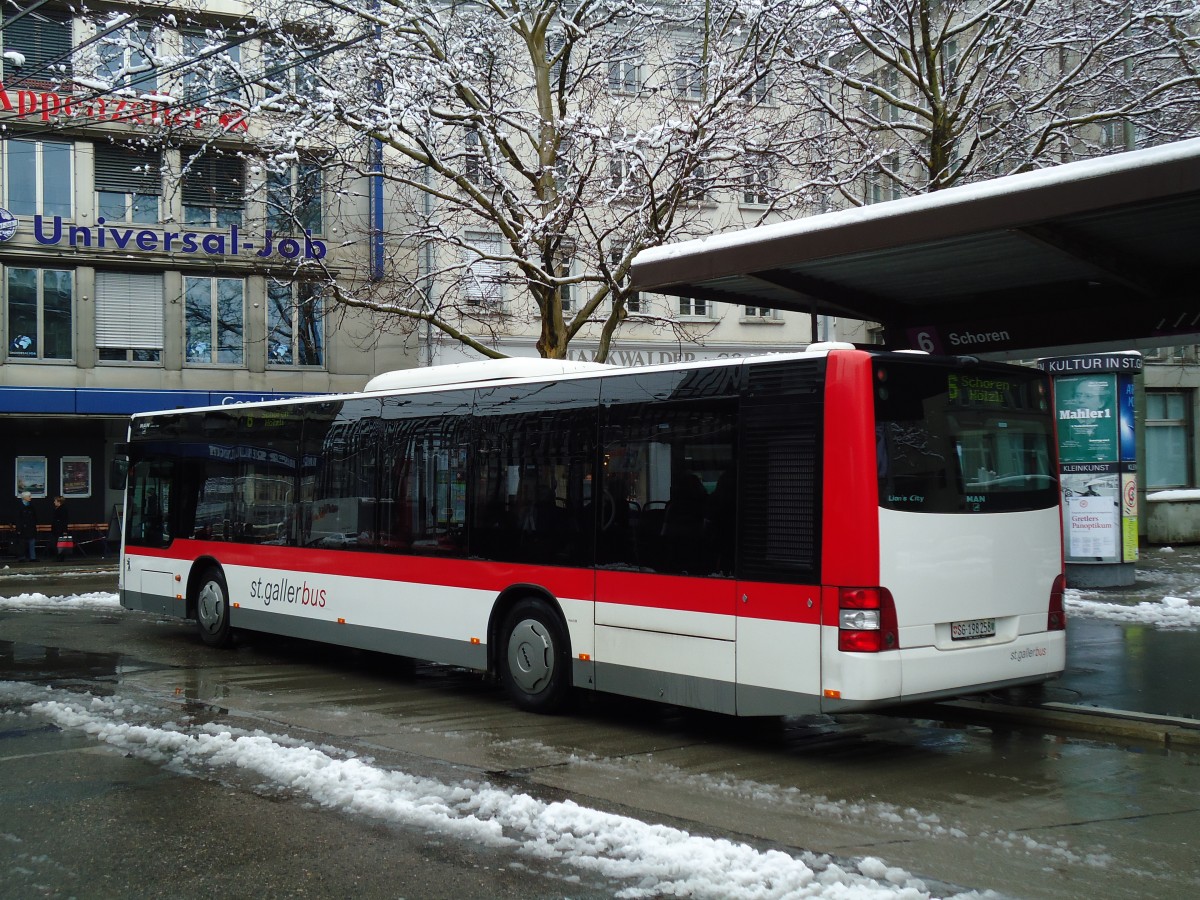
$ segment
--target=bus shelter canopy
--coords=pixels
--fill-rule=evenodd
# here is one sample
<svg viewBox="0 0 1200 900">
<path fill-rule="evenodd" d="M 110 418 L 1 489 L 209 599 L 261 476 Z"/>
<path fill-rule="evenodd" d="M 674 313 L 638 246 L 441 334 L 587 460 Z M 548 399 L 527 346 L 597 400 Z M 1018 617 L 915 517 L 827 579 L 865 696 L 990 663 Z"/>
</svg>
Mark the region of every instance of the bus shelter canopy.
<svg viewBox="0 0 1200 900">
<path fill-rule="evenodd" d="M 918 196 L 649 249 L 633 260 L 632 288 L 728 303 L 879 322 L 888 347 L 1021 359 L 1049 352 L 1147 348 L 1200 341 L 1200 138 L 1156 147 L 1014 175 Z"/>
</svg>

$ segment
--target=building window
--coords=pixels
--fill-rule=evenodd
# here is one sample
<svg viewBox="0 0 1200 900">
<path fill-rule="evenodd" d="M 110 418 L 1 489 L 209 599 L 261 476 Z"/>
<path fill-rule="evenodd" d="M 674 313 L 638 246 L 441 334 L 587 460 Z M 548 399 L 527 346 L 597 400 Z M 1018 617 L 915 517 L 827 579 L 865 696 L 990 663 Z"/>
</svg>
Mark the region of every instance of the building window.
<svg viewBox="0 0 1200 900">
<path fill-rule="evenodd" d="M 483 179 L 484 163 L 483 149 L 481 139 L 478 130 L 470 126 L 464 133 L 463 173 L 467 180 L 476 185 L 480 184 Z"/>
<path fill-rule="evenodd" d="M 710 202 L 711 196 L 712 181 L 708 174 L 708 168 L 704 162 L 700 162 L 695 167 L 688 178 L 683 179 L 685 198 L 692 203 L 704 204 Z"/>
<path fill-rule="evenodd" d="M 549 66 L 549 85 L 552 91 L 557 91 L 563 80 L 567 52 L 566 37 L 561 34 L 548 34 L 546 41 L 546 55 Z"/>
<path fill-rule="evenodd" d="M 323 228 L 322 203 L 322 171 L 314 161 L 307 161 L 284 167 L 280 170 L 269 172 L 267 186 L 267 225 L 276 234 L 321 233 Z"/>
<path fill-rule="evenodd" d="M 765 161 L 760 159 L 755 161 L 754 165 L 744 174 L 742 201 L 744 205 L 759 206 L 765 206 L 771 204 L 773 189 L 773 178 L 771 170 Z"/>
<path fill-rule="evenodd" d="M 868 92 L 867 107 L 869 114 L 878 121 L 893 123 L 901 120 L 901 111 L 899 107 L 872 91 Z M 900 82 L 898 70 L 892 68 L 884 68 L 877 72 L 877 85 L 891 97 L 898 98 Z"/>
<path fill-rule="evenodd" d="M 182 187 L 184 220 L 185 224 L 221 228 L 242 224 L 245 205 L 245 161 L 232 153 L 223 153 L 213 150 L 197 150 L 191 155 L 184 153 Z"/>
<path fill-rule="evenodd" d="M 633 159 L 631 155 L 616 149 L 609 161 L 609 187 L 615 193 L 621 195 L 631 193 L 633 189 L 632 179 L 633 171 Z"/>
<path fill-rule="evenodd" d="M 574 291 L 575 285 L 569 282 L 560 283 L 561 308 L 564 315 L 575 312 L 575 302 Z M 572 261 L 568 259 L 560 264 L 558 274 L 560 278 L 567 279 L 571 278 L 572 274 Z"/>
<path fill-rule="evenodd" d="M 776 310 L 771 308 L 756 306 L 745 306 L 744 311 L 745 317 L 751 319 L 775 319 L 777 315 Z"/>
<path fill-rule="evenodd" d="M 641 67 L 637 59 L 627 57 L 610 61 L 609 66 L 609 89 L 615 93 L 636 94 L 642 89 Z"/>
<path fill-rule="evenodd" d="M 323 366 L 324 362 L 323 331 L 322 315 L 323 307 L 319 286 L 309 283 L 289 283 L 272 280 L 268 283 L 267 323 L 267 365 L 277 367 Z"/>
<path fill-rule="evenodd" d="M 73 358 L 73 320 L 72 316 L 73 276 L 72 271 L 26 268 L 8 268 L 6 281 L 7 291 L 8 359 L 44 359 L 69 360 Z"/>
<path fill-rule="evenodd" d="M 229 42 L 226 38 L 205 32 L 185 32 L 182 36 L 183 57 L 191 62 L 183 77 L 184 103 L 201 106 L 217 102 L 232 103 L 242 99 L 240 68 L 240 46 Z"/>
<path fill-rule="evenodd" d="M 7 209 L 17 215 L 37 215 L 71 217 L 73 208 L 73 145 L 69 143 L 15 139 L 4 140 Z"/>
<path fill-rule="evenodd" d="M 631 314 L 639 314 L 645 311 L 640 291 L 628 291 L 625 298 L 626 311 Z M 625 255 L 622 250 L 618 248 L 610 249 L 609 261 L 614 272 L 620 269 Z M 628 276 L 622 279 L 622 287 L 628 284 Z"/>
<path fill-rule="evenodd" d="M 893 152 L 885 155 L 879 162 L 877 171 L 867 175 L 868 189 L 866 200 L 870 204 L 892 200 L 901 199 L 904 195 L 900 179 L 900 163 L 897 153 Z"/>
<path fill-rule="evenodd" d="M 753 85 L 743 94 L 757 105 L 772 105 L 774 101 L 773 94 L 773 77 L 766 73 L 758 73 Z"/>
<path fill-rule="evenodd" d="M 679 316 L 684 317 L 711 317 L 711 306 L 706 300 L 698 298 L 680 297 L 678 303 Z"/>
<path fill-rule="evenodd" d="M 28 11 L 19 19 L 6 23 L 0 33 L 4 54 L 2 61 L 3 82 L 9 83 L 20 82 L 20 87 L 27 90 L 44 89 L 54 90 L 72 82 L 71 52 L 73 45 L 71 20 L 52 17 L 41 11 Z"/>
<path fill-rule="evenodd" d="M 498 235 L 481 232 L 466 232 L 465 237 L 464 257 L 465 271 L 462 292 L 466 304 L 494 309 L 500 308 L 503 297 L 503 265 L 498 258 L 502 251 L 502 241 Z"/>
<path fill-rule="evenodd" d="M 240 365 L 243 361 L 244 309 L 244 283 L 242 279 L 195 277 L 184 277 L 185 305 L 185 351 L 187 363 Z"/>
<path fill-rule="evenodd" d="M 1146 455 L 1146 486 L 1155 489 L 1187 487 L 1191 485 L 1191 432 L 1190 423 L 1191 393 L 1183 391 L 1146 391 L 1145 435 Z"/>
<path fill-rule="evenodd" d="M 159 202 L 162 191 L 161 162 L 157 153 L 139 151 L 128 147 L 101 144 L 95 147 L 95 183 L 97 199 L 97 214 L 108 222 L 153 223 L 160 221 Z"/>
<path fill-rule="evenodd" d="M 154 33 L 150 26 L 138 24 L 131 24 L 104 35 L 104 25 L 97 26 L 99 33 L 96 48 L 99 63 L 96 72 L 97 77 L 111 86 L 111 90 L 117 92 L 151 93 L 157 90 L 157 77 L 154 61 Z"/>
<path fill-rule="evenodd" d="M 263 60 L 264 64 L 263 81 L 279 90 L 300 95 L 309 95 L 316 90 L 322 53 L 318 46 L 304 43 L 293 44 L 286 35 L 280 39 L 289 42 L 284 44 L 267 43 L 263 48 Z"/>
<path fill-rule="evenodd" d="M 677 59 L 675 65 L 675 80 L 677 93 L 684 98 L 695 100 L 700 100 L 704 96 L 705 76 L 705 66 L 698 50 L 681 54 Z"/>
<path fill-rule="evenodd" d="M 163 346 L 163 279 L 161 275 L 117 272 L 96 272 L 95 280 L 96 340 L 100 361 L 161 363 Z"/>
</svg>

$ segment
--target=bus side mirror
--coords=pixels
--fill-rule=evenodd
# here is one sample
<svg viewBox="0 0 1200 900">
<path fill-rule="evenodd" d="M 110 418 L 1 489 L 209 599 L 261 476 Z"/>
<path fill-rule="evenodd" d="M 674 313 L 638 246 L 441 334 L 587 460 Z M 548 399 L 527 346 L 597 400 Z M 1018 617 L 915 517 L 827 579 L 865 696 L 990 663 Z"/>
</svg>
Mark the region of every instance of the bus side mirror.
<svg viewBox="0 0 1200 900">
<path fill-rule="evenodd" d="M 111 462 L 109 471 L 108 484 L 111 489 L 123 491 L 126 487 L 128 468 L 128 459 L 125 455 L 126 445 L 118 445 L 117 452 Z"/>
</svg>

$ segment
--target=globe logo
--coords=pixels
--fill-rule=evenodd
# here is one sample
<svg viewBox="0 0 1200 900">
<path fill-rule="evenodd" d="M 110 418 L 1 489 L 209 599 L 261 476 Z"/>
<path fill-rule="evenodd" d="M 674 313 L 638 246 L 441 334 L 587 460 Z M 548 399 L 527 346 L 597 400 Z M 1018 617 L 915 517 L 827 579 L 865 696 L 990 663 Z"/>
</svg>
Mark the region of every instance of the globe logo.
<svg viewBox="0 0 1200 900">
<path fill-rule="evenodd" d="M 6 209 L 0 208 L 0 242 L 9 241 L 15 234 L 20 222 Z"/>
</svg>

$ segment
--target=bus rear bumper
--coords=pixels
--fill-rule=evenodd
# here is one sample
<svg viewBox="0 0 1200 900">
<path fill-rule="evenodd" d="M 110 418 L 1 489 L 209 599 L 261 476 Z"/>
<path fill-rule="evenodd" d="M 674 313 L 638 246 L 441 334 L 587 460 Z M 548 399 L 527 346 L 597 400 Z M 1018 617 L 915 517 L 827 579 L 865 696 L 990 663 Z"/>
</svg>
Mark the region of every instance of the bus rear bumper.
<svg viewBox="0 0 1200 900">
<path fill-rule="evenodd" d="M 1005 644 L 943 650 L 930 646 L 874 654 L 836 653 L 838 664 L 829 668 L 824 679 L 822 711 L 831 712 L 957 697 L 1007 687 L 1040 683 L 1060 675 L 1066 666 L 1066 634 L 1062 631 L 1023 635 Z"/>
</svg>

